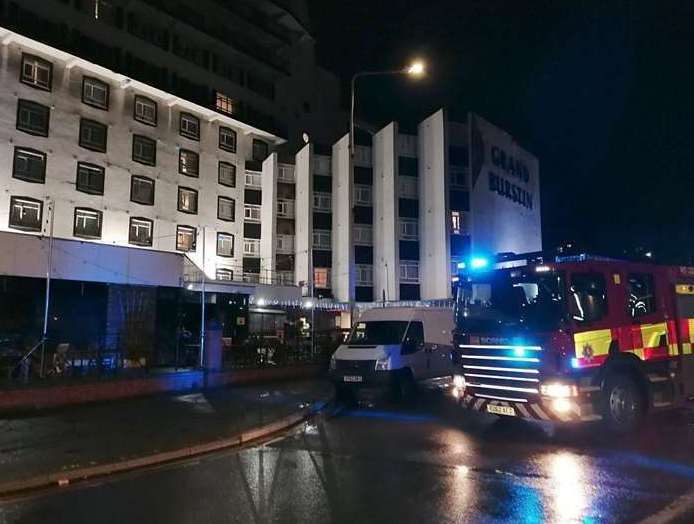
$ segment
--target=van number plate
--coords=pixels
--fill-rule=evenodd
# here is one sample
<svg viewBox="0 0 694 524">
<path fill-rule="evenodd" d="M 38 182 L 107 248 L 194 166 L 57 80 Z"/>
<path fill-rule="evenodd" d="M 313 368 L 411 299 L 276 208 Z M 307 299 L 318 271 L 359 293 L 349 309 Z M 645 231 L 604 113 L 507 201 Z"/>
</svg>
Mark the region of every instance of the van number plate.
<svg viewBox="0 0 694 524">
<path fill-rule="evenodd" d="M 362 376 L 352 375 L 346 375 L 342 378 L 344 382 L 360 382 L 364 381 Z"/>
<path fill-rule="evenodd" d="M 512 407 L 503 406 L 491 404 L 487 404 L 487 411 L 493 414 L 509 416 L 516 416 L 515 409 Z"/>
</svg>

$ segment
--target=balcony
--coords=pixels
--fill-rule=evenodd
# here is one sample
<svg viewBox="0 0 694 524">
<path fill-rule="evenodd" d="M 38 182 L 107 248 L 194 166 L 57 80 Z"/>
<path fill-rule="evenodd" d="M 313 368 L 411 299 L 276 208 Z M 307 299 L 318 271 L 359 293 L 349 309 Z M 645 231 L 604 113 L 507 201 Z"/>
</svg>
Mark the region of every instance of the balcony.
<svg viewBox="0 0 694 524">
<path fill-rule="evenodd" d="M 243 275 L 243 282 L 248 283 L 260 283 L 260 274 L 256 273 L 250 273 L 244 272 Z"/>
<path fill-rule="evenodd" d="M 356 264 L 355 267 L 355 274 L 356 272 L 355 282 L 357 286 L 373 286 L 373 265 Z"/>
<path fill-rule="evenodd" d="M 245 256 L 256 257 L 260 256 L 260 240 L 256 239 L 250 239 L 244 238 L 243 245 L 243 255 Z"/>
<path fill-rule="evenodd" d="M 295 237 L 292 235 L 277 235 L 276 240 L 276 252 L 280 254 L 292 254 L 294 251 L 294 243 Z"/>
<path fill-rule="evenodd" d="M 409 261 L 407 262 L 401 262 L 399 267 L 400 279 L 400 283 L 409 283 L 414 284 L 419 283 L 419 262 Z"/>
<path fill-rule="evenodd" d="M 262 184 L 262 177 L 261 173 L 257 172 L 249 171 L 245 171 L 245 186 L 248 188 L 255 188 L 260 189 Z"/>
<path fill-rule="evenodd" d="M 277 216 L 280 218 L 294 218 L 295 214 L 295 201 L 286 199 L 277 199 L 276 206 L 277 204 Z"/>
<path fill-rule="evenodd" d="M 360 245 L 369 246 L 373 245 L 373 230 L 372 226 L 358 225 L 353 225 L 353 237 L 355 245 Z"/>
<path fill-rule="evenodd" d="M 294 285 L 294 271 L 277 271 L 275 274 L 275 280 L 277 285 L 281 285 L 290 286 Z"/>
<path fill-rule="evenodd" d="M 331 230 L 315 230 L 314 228 L 313 232 L 312 245 L 314 249 L 325 250 L 330 250 L 332 246 L 331 245 Z"/>
<path fill-rule="evenodd" d="M 261 207 L 256 205 L 248 204 L 244 204 L 244 219 L 249 222 L 260 222 L 261 218 Z"/>
<path fill-rule="evenodd" d="M 288 164 L 278 164 L 278 181 L 285 183 L 295 183 L 295 169 L 294 165 Z"/>
</svg>

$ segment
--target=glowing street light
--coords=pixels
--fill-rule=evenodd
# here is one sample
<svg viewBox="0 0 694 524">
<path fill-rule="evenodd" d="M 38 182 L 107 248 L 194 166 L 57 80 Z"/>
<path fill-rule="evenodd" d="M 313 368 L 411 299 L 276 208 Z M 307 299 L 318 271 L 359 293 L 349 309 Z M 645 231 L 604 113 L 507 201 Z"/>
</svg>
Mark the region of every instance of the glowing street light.
<svg viewBox="0 0 694 524">
<path fill-rule="evenodd" d="M 410 76 L 419 77 L 423 76 L 426 72 L 425 63 L 419 60 L 418 60 L 415 61 L 407 67 L 406 71 Z"/>
</svg>

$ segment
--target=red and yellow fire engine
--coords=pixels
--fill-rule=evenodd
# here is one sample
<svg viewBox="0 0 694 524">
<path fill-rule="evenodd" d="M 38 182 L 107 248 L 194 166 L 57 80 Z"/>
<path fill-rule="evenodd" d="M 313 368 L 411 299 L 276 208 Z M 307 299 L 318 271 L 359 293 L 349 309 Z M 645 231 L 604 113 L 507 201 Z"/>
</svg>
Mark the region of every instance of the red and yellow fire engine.
<svg viewBox="0 0 694 524">
<path fill-rule="evenodd" d="M 603 420 L 616 429 L 630 429 L 648 413 L 682 406 L 688 397 L 694 396 L 694 267 L 674 267 L 581 255 L 554 259 L 550 262 L 540 254 L 501 257 L 494 262 L 476 257 L 463 264 L 456 285 L 454 352 L 453 357 L 456 368 L 453 393 L 466 407 L 495 414 L 558 422 Z"/>
</svg>

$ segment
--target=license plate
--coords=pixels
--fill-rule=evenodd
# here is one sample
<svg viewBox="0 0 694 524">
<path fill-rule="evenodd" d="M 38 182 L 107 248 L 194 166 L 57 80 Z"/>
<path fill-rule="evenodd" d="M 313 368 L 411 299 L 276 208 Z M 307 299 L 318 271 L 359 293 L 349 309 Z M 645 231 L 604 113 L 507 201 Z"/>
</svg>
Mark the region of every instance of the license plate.
<svg viewBox="0 0 694 524">
<path fill-rule="evenodd" d="M 491 404 L 487 404 L 487 411 L 492 414 L 510 416 L 516 416 L 515 409 L 512 407 L 503 406 Z"/>
<path fill-rule="evenodd" d="M 350 375 L 346 375 L 342 378 L 344 382 L 360 382 L 364 381 L 362 376 Z"/>
</svg>

